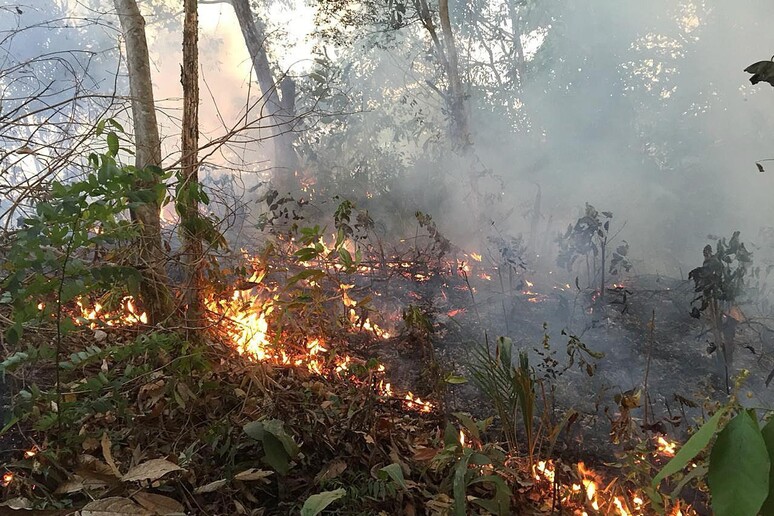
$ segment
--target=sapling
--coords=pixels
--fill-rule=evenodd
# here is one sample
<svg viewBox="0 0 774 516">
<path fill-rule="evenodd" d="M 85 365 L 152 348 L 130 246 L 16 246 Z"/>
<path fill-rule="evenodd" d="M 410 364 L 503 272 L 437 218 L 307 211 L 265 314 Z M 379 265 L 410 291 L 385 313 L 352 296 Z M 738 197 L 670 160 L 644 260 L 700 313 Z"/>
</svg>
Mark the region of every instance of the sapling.
<svg viewBox="0 0 774 516">
<path fill-rule="evenodd" d="M 606 283 L 606 271 L 615 276 L 622 270 L 629 271 L 632 266 L 627 257 L 629 245 L 625 240 L 613 251 L 608 269 L 607 265 L 608 253 L 611 237 L 609 232 L 613 214 L 607 211 L 599 212 L 591 205 L 586 203 L 585 214 L 577 220 L 575 224 L 570 224 L 566 232 L 557 238 L 560 249 L 557 258 L 557 264 L 570 272 L 579 258 L 585 257 L 586 265 L 586 274 L 589 287 L 599 277 L 599 300 L 603 302 Z"/>
<path fill-rule="evenodd" d="M 711 351 L 718 351 L 719 363 L 725 376 L 726 390 L 730 390 L 729 371 L 733 357 L 734 333 L 737 318 L 732 317 L 731 311 L 745 286 L 745 277 L 752 264 L 752 254 L 739 239 L 740 232 L 736 231 L 728 242 L 725 238 L 718 239 L 714 253 L 711 245 L 706 245 L 703 250 L 704 260 L 702 266 L 691 270 L 688 278 L 694 281 L 696 295 L 691 304 L 700 304 L 692 307 L 691 316 L 699 319 L 704 312 L 708 315 L 714 341 Z"/>
</svg>

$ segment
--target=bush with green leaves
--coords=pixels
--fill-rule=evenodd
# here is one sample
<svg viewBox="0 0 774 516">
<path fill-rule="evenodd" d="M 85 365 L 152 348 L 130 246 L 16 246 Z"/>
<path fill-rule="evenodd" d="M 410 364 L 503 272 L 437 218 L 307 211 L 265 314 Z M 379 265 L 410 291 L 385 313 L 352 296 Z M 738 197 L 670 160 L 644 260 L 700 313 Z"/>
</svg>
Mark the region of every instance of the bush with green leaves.
<svg viewBox="0 0 774 516">
<path fill-rule="evenodd" d="M 141 278 L 139 272 L 113 251 L 137 236 L 136 226 L 125 216 L 129 208 L 164 198 L 164 186 L 153 179 L 162 176 L 162 171 L 155 167 L 138 168 L 118 163 L 119 142 L 117 133 L 111 130 L 107 135 L 108 150 L 101 154 L 90 154 L 88 162 L 91 169 L 82 180 L 66 183 L 53 181 L 49 200 L 36 204 L 35 213 L 23 219 L 23 227 L 12 236 L 3 267 L 4 276 L 0 282 L 3 292 L 2 301 L 13 306 L 13 325 L 7 330 L 7 339 L 12 345 L 20 339 L 25 323 L 55 316 L 59 331 L 66 332 L 75 326 L 69 317 L 61 317 L 62 306 L 80 297 L 120 286 L 131 294 L 137 295 Z M 138 190 L 137 184 L 154 185 Z M 119 131 L 121 126 L 111 121 Z M 98 133 L 105 128 L 101 124 Z"/>
</svg>

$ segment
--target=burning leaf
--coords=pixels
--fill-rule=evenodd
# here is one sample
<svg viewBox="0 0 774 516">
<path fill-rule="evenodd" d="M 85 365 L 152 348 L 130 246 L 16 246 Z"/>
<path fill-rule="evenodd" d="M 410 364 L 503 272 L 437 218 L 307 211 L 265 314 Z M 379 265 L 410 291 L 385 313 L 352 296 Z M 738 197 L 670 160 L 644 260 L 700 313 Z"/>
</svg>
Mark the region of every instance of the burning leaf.
<svg viewBox="0 0 774 516">
<path fill-rule="evenodd" d="M 165 459 L 153 459 L 133 467 L 123 476 L 122 480 L 126 482 L 134 481 L 147 480 L 155 481 L 161 478 L 168 473 L 176 471 L 181 471 L 184 469 Z"/>
<path fill-rule="evenodd" d="M 151 516 L 154 514 L 137 505 L 130 499 L 122 497 L 110 497 L 91 502 L 83 507 L 80 514 L 83 516 Z"/>
<path fill-rule="evenodd" d="M 133 499 L 144 508 L 150 511 L 155 515 L 163 516 L 177 514 L 183 514 L 185 511 L 184 506 L 179 502 L 169 497 L 153 493 L 140 492 L 133 495 Z"/>
</svg>

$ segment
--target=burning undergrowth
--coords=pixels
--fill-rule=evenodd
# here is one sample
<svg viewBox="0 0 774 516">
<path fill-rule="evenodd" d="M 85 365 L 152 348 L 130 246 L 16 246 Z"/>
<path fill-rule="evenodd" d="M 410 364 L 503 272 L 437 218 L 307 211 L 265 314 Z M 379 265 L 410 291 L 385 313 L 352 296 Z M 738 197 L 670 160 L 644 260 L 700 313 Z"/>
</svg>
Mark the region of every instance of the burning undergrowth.
<svg viewBox="0 0 774 516">
<path fill-rule="evenodd" d="M 541 512 L 570 511 L 575 514 L 648 514 L 653 500 L 638 485 L 674 455 L 675 443 L 669 436 L 687 427 L 701 404 L 681 395 L 680 414 L 656 412 L 661 398 L 656 370 L 672 358 L 655 345 L 640 351 L 608 345 L 610 340 L 627 339 L 653 343 L 657 325 L 642 324 L 654 304 L 678 303 L 671 286 L 647 288 L 643 278 L 629 277 L 604 288 L 583 288 L 579 280 L 522 258 L 527 254 L 519 239 L 492 238 L 483 249 L 464 251 L 450 244 L 427 215 L 416 214 L 420 231 L 391 247 L 367 233 L 368 219 L 345 206 L 334 217 L 334 232 L 318 226 L 295 229 L 255 252 L 241 251 L 227 268 L 220 264 L 210 272 L 211 286 L 204 294 L 207 325 L 204 342 L 187 341 L 178 330 L 151 328 L 134 298 L 123 294 L 77 299 L 62 308 L 77 330 L 66 337 L 57 390 L 45 325 L 31 334 L 41 341 L 11 355 L 2 365 L 20 394 L 14 402 L 17 424 L 31 432 L 11 455 L 4 490 L 22 503 L 44 503 L 35 490 L 64 505 L 111 493 L 125 495 L 120 502 L 156 511 L 160 503 L 174 503 L 188 512 L 288 512 L 315 493 L 345 500 L 350 511 L 402 511 L 439 514 L 466 508 L 505 514 L 515 506 Z M 610 356 L 619 364 L 635 356 L 652 364 L 650 383 L 615 375 L 621 370 L 607 365 Z M 594 472 L 576 459 L 598 460 L 607 456 L 630 476 Z M 52 321 L 56 313 L 51 304 L 39 304 L 40 321 Z M 495 371 L 491 392 L 472 390 L 471 383 L 486 387 L 487 371 Z M 511 338 L 486 340 L 480 337 L 488 329 Z M 692 510 L 675 502 L 672 514 L 689 514 Z M 512 344 L 522 351 L 511 359 L 504 349 Z"/>
</svg>

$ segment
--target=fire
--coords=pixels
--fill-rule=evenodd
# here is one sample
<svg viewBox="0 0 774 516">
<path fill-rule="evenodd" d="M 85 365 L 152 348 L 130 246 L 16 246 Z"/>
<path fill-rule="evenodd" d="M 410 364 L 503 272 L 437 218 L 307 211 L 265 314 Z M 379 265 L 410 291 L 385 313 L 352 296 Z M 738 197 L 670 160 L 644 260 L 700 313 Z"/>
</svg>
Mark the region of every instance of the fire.
<svg viewBox="0 0 774 516">
<path fill-rule="evenodd" d="M 27 450 L 24 453 L 24 458 L 29 459 L 30 459 L 36 456 L 38 452 L 39 451 L 35 448 L 31 448 L 33 449 Z"/>
<path fill-rule="evenodd" d="M 471 252 L 470 257 L 477 262 L 481 262 L 482 260 L 482 255 L 477 253 L 472 253 Z"/>
<path fill-rule="evenodd" d="M 429 413 L 433 410 L 433 406 L 431 403 L 423 401 L 419 397 L 415 397 L 411 391 L 408 391 L 404 398 L 406 407 L 412 410 L 417 410 L 424 413 Z"/>
<path fill-rule="evenodd" d="M 3 474 L 2 481 L 2 487 L 6 487 L 10 485 L 10 484 L 14 479 L 14 474 L 10 472 L 7 472 Z"/>
<path fill-rule="evenodd" d="M 106 312 L 102 304 L 96 301 L 93 306 L 88 306 L 84 300 L 80 298 L 76 300 L 76 304 L 80 312 L 79 321 L 85 321 L 89 328 L 95 329 L 101 326 L 134 326 L 140 324 L 148 324 L 148 317 L 146 312 L 141 312 L 137 309 L 135 301 L 132 296 L 125 296 L 121 301 L 120 308 L 113 312 Z"/>
<path fill-rule="evenodd" d="M 380 338 L 387 339 L 391 338 L 391 334 L 380 327 L 376 324 L 371 322 L 369 317 L 364 318 L 359 317 L 354 309 L 349 309 L 349 320 L 353 327 L 354 328 L 370 331 Z"/>
<path fill-rule="evenodd" d="M 533 465 L 533 474 L 536 480 L 540 481 L 544 479 L 553 484 L 555 481 L 555 471 L 553 463 L 550 461 L 538 461 L 536 465 Z"/>
<path fill-rule="evenodd" d="M 667 457 L 674 457 L 676 450 L 677 443 L 668 440 L 659 435 L 656 441 L 657 449 L 657 453 L 658 453 Z"/>
<path fill-rule="evenodd" d="M 466 438 L 465 434 L 461 429 L 459 432 L 459 438 L 460 446 L 464 448 L 465 446 L 465 442 Z"/>
</svg>

